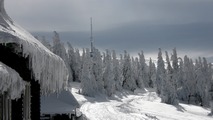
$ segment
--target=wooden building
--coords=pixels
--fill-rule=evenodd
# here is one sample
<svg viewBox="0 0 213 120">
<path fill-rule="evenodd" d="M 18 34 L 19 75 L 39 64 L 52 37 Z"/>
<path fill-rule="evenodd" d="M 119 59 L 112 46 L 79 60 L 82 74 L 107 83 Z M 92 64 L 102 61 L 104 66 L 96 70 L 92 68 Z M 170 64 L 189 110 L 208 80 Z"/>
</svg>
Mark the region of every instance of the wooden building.
<svg viewBox="0 0 213 120">
<path fill-rule="evenodd" d="M 7 68 L 7 72 L 0 70 L 0 116 L 0 120 L 40 120 L 40 98 L 41 94 L 48 94 L 62 91 L 65 86 L 66 86 L 68 77 L 68 72 L 63 60 L 59 57 L 51 52 L 38 41 L 29 33 L 16 24 L 7 14 L 4 8 L 4 0 L 0 0 L 0 62 L 2 67 Z M 16 82 L 17 76 L 20 76 L 20 81 L 18 83 Z M 6 78 L 4 75 L 8 73 L 11 78 Z M 1 87 L 6 85 L 9 87 Z M 16 74 L 16 76 L 12 76 Z"/>
</svg>

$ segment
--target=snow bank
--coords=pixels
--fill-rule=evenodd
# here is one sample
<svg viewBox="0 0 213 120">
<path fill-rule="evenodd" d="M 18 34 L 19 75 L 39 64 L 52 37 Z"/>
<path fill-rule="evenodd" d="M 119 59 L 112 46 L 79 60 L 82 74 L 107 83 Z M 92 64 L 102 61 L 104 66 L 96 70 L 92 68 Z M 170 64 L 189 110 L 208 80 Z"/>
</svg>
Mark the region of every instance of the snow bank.
<svg viewBox="0 0 213 120">
<path fill-rule="evenodd" d="M 29 56 L 30 61 L 29 66 L 32 71 L 34 76 L 33 77 L 40 82 L 42 91 L 44 94 L 51 92 L 60 91 L 67 83 L 68 76 L 68 72 L 64 62 L 62 59 L 54 54 L 45 47 L 29 33 L 27 32 L 19 26 L 12 21 L 5 11 L 4 6 L 4 0 L 0 0 L 0 43 L 3 44 L 13 43 L 18 44 L 20 48 L 16 49 L 21 49 L 22 55 L 23 57 L 27 57 Z M 21 51 L 16 51 L 19 52 Z"/>
<path fill-rule="evenodd" d="M 2 93 L 7 92 L 10 98 L 13 99 L 20 98 L 21 96 L 21 94 L 25 88 L 25 84 L 26 84 L 22 79 L 17 72 L 4 64 L 0 62 L 0 94 L 4 94 Z"/>
</svg>

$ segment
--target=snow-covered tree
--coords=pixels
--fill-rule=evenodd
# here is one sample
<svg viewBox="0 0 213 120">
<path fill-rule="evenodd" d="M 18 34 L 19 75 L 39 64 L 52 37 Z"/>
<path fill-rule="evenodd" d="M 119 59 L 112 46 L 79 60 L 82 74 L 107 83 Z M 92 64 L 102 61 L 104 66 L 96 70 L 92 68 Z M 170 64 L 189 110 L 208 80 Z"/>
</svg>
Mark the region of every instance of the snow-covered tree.
<svg viewBox="0 0 213 120">
<path fill-rule="evenodd" d="M 181 96 L 181 100 L 190 102 L 191 96 L 194 96 L 196 91 L 195 92 L 196 87 L 196 83 L 195 79 L 194 68 L 193 61 L 191 60 L 186 56 L 184 56 L 183 74 L 183 83 L 184 83 L 182 87 L 181 93 L 179 93 L 179 96 Z"/>
<path fill-rule="evenodd" d="M 209 97 L 210 103 L 211 113 L 209 114 L 213 115 L 213 78 L 211 77 L 209 86 L 208 89 L 209 87 L 208 93 L 209 91 Z M 209 66 L 210 70 L 209 68 L 211 75 L 213 75 L 212 65 L 210 63 Z"/>
<path fill-rule="evenodd" d="M 68 70 L 69 76 L 68 80 L 71 81 L 73 81 L 72 74 L 73 74 L 70 68 L 68 60 L 68 54 L 67 56 L 66 50 L 63 43 L 61 43 L 59 35 L 56 31 L 54 31 L 53 42 L 52 52 L 61 57 L 64 61 L 66 65 Z"/>
<path fill-rule="evenodd" d="M 124 56 L 123 71 L 124 80 L 123 83 L 123 88 L 129 90 L 133 91 L 135 90 L 137 86 L 136 87 L 136 82 L 133 77 L 132 73 L 131 60 L 130 56 L 125 50 L 124 52 Z"/>
<path fill-rule="evenodd" d="M 109 50 L 106 50 L 105 65 L 103 76 L 104 83 L 104 87 L 108 96 L 112 96 L 110 95 L 114 94 L 115 90 L 115 85 L 114 76 L 112 62 L 111 54 Z"/>
<path fill-rule="evenodd" d="M 73 81 L 77 81 L 76 78 L 76 73 L 75 75 L 76 71 L 75 72 L 76 68 L 75 70 L 77 64 L 76 61 L 77 63 L 76 59 L 74 49 L 70 43 L 68 41 L 67 43 L 67 48 L 68 60 L 68 64 L 71 71 L 70 77 L 71 75 L 73 79 Z"/>
<path fill-rule="evenodd" d="M 82 62 L 80 54 L 79 49 L 76 48 L 75 51 L 75 59 L 76 63 L 75 61 L 76 64 L 74 69 L 75 71 L 75 81 L 80 81 L 80 78 L 82 66 L 81 67 L 82 63 Z"/>
<path fill-rule="evenodd" d="M 201 106 L 206 105 L 204 106 L 208 106 L 209 104 L 209 95 L 208 91 L 209 87 L 208 89 L 210 83 L 211 83 L 212 76 L 210 72 L 209 73 L 209 68 L 206 58 L 203 58 L 203 62 L 200 56 L 198 60 L 196 60 L 195 67 L 195 73 L 196 77 L 195 75 L 196 85 L 196 99 Z"/>
<path fill-rule="evenodd" d="M 202 68 L 203 64 L 202 66 L 202 61 L 200 57 L 199 56 L 199 60 L 196 60 L 195 65 L 195 73 L 196 77 L 195 75 L 196 85 L 196 93 L 195 95 L 197 102 L 201 104 L 202 106 L 203 104 L 203 100 L 205 96 L 205 89 L 206 85 L 205 81 L 205 77 L 203 73 Z"/>
<path fill-rule="evenodd" d="M 93 71 L 95 78 L 95 79 L 97 83 L 97 90 L 102 93 L 104 93 L 104 88 L 103 73 L 103 68 L 102 57 L 100 51 L 98 49 L 94 48 L 94 51 L 92 59 L 93 59 L 93 64 L 94 62 L 93 67 Z"/>
<path fill-rule="evenodd" d="M 144 87 L 143 84 L 142 78 L 141 76 L 139 81 L 139 71 L 140 70 L 139 67 L 140 69 L 139 61 L 137 57 L 136 58 L 132 57 L 132 72 L 133 78 L 136 82 L 136 84 L 139 88 L 143 88 Z"/>
<path fill-rule="evenodd" d="M 46 40 L 45 36 L 41 36 L 43 37 L 40 39 L 37 38 L 39 37 L 34 37 L 37 39 L 47 48 L 52 51 L 52 47 L 50 43 L 48 43 L 50 42 Z"/>
<path fill-rule="evenodd" d="M 179 59 L 179 67 L 177 75 L 178 79 L 177 77 L 178 81 L 177 79 L 177 89 L 181 89 L 181 88 L 183 85 L 184 84 L 183 79 L 183 73 L 184 75 L 183 70 L 184 64 L 182 59 L 181 58 L 177 58 Z"/>
<path fill-rule="evenodd" d="M 211 64 L 208 64 L 208 63 L 205 57 L 203 57 L 203 65 L 202 72 L 204 75 L 204 83 L 205 81 L 204 85 L 205 83 L 204 90 L 203 88 L 205 95 L 204 93 L 203 104 L 205 106 L 209 106 L 209 96 L 210 98 L 209 94 L 208 89 L 209 91 L 209 86 L 211 83 L 212 77 Z"/>
<path fill-rule="evenodd" d="M 175 88 L 176 91 L 177 89 L 177 85 L 179 78 L 178 73 L 179 69 L 178 60 L 176 48 L 174 48 L 173 51 L 172 58 L 171 56 L 172 64 L 173 72 L 172 70 L 173 73 L 172 74 L 173 84 Z"/>
<path fill-rule="evenodd" d="M 115 50 L 113 50 L 112 57 L 113 70 L 114 76 L 115 86 L 116 90 L 121 91 L 122 89 L 122 80 L 123 82 L 122 69 L 121 71 L 119 60 L 117 58 Z"/>
<path fill-rule="evenodd" d="M 139 77 L 138 84 L 139 88 L 147 87 L 151 87 L 149 85 L 148 73 L 147 66 L 144 55 L 143 51 L 140 51 L 142 52 L 138 54 L 139 56 Z"/>
<path fill-rule="evenodd" d="M 97 92 L 97 91 L 96 87 L 97 88 L 95 79 L 92 68 L 93 64 L 90 54 L 90 50 L 88 49 L 86 49 L 86 53 L 84 49 L 83 55 L 84 53 L 83 66 L 81 74 L 81 85 L 82 91 L 80 92 L 84 95 L 93 97 Z"/>
<path fill-rule="evenodd" d="M 176 91 L 175 89 L 174 82 L 175 82 L 173 78 L 173 71 L 174 71 L 170 63 L 169 57 L 167 51 L 165 52 L 166 54 L 167 70 L 166 75 L 166 79 L 163 79 L 162 81 L 161 96 L 160 94 L 161 100 L 164 103 L 175 105 L 177 105 L 178 104 Z"/>
<path fill-rule="evenodd" d="M 157 94 L 161 95 L 159 94 L 161 94 L 162 81 L 167 78 L 166 77 L 165 75 L 166 73 L 164 62 L 162 55 L 161 49 L 159 48 L 158 58 L 157 65 L 156 81 L 156 90 Z"/>
<path fill-rule="evenodd" d="M 149 81 L 149 85 L 152 89 L 153 88 L 157 85 L 155 85 L 156 79 L 156 68 L 154 63 L 153 63 L 151 58 L 150 57 L 149 65 L 148 74 Z"/>
</svg>

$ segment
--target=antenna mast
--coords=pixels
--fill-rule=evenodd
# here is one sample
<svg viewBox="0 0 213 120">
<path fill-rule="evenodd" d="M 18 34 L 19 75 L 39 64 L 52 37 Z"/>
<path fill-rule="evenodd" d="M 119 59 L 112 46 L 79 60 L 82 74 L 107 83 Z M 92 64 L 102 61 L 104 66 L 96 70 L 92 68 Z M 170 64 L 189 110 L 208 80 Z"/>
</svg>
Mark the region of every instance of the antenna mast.
<svg viewBox="0 0 213 120">
<path fill-rule="evenodd" d="M 93 30 L 92 21 L 92 17 L 90 18 L 91 26 L 91 34 L 90 38 L 91 46 L 91 56 L 93 56 L 93 51 L 94 53 L 93 48 L 93 41 L 94 43 L 93 38 Z"/>
</svg>

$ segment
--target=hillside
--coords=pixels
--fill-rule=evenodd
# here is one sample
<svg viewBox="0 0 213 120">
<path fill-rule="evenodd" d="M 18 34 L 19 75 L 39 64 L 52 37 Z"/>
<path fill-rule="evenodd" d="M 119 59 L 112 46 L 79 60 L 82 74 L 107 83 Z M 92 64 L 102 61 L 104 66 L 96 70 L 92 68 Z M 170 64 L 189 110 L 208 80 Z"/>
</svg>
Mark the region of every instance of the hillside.
<svg viewBox="0 0 213 120">
<path fill-rule="evenodd" d="M 211 112 L 208 108 L 203 108 L 199 106 L 183 104 L 182 103 L 177 106 L 168 105 L 160 102 L 160 99 L 156 94 L 153 89 L 143 90 L 137 89 L 134 93 L 126 91 L 120 92 L 116 92 L 116 93 L 113 97 L 109 98 L 104 95 L 97 95 L 96 97 L 92 98 L 93 97 L 88 97 L 78 94 L 79 89 L 80 87 L 79 83 L 72 83 L 72 93 L 77 100 L 78 100 L 81 105 L 80 110 L 84 115 L 84 116 L 90 120 L 212 120 L 212 117 L 207 115 Z"/>
</svg>

